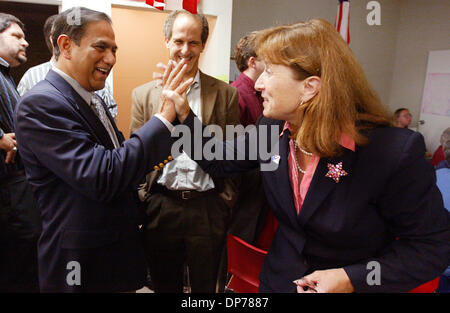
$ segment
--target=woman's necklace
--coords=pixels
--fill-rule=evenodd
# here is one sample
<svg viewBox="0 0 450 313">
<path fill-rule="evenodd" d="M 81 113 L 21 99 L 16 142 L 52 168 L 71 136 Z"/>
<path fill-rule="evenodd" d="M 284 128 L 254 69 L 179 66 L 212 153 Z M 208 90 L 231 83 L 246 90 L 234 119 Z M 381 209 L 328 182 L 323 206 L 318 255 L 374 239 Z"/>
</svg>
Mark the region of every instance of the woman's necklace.
<svg viewBox="0 0 450 313">
<path fill-rule="evenodd" d="M 306 151 L 299 146 L 295 140 L 292 142 L 294 142 L 295 158 L 294 157 L 295 164 L 298 170 L 299 171 L 303 174 L 307 173 L 306 172 L 306 170 L 303 170 L 299 165 L 297 158 L 297 149 L 298 149 L 303 153 L 308 156 L 312 156 L 313 154 L 309 152 Z"/>
</svg>

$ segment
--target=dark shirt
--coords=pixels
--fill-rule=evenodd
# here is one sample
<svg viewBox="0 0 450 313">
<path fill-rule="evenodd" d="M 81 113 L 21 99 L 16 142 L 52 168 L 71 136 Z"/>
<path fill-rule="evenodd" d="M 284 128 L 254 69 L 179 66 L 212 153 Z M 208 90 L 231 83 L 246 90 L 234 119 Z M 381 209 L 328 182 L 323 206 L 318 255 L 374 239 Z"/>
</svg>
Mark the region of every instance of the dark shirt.
<svg viewBox="0 0 450 313">
<path fill-rule="evenodd" d="M 9 67 L 4 65 L 1 59 L 0 62 L 0 129 L 5 133 L 14 133 L 14 128 L 13 113 L 16 105 L 20 97 L 16 89 L 16 86 L 9 72 Z M 12 174 L 24 168 L 20 160 L 18 153 L 16 155 L 14 164 L 5 164 L 6 151 L 0 149 L 0 180 L 7 178 Z"/>
<path fill-rule="evenodd" d="M 237 80 L 230 84 L 238 89 L 239 99 L 240 117 L 240 121 L 243 126 L 246 126 L 250 124 L 255 124 L 258 117 L 262 114 L 263 110 L 263 106 L 262 104 L 263 100 L 261 97 L 260 92 L 257 92 L 254 87 L 255 83 L 253 80 L 243 73 L 241 73 Z"/>
</svg>

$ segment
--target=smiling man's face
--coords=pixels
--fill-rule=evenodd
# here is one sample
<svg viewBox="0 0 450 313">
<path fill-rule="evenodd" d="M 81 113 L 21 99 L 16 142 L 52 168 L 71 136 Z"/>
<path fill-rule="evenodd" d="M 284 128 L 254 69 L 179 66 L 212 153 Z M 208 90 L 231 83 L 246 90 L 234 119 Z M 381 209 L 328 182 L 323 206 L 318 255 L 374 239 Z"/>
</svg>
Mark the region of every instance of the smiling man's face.
<svg viewBox="0 0 450 313">
<path fill-rule="evenodd" d="M 192 16 L 185 14 L 179 14 L 175 20 L 172 29 L 172 35 L 170 39 L 166 39 L 166 45 L 169 50 L 170 58 L 178 63 L 183 59 L 187 65 L 187 77 L 191 77 L 195 75 L 198 69 L 199 58 L 204 49 L 205 45 L 201 40 L 202 30 L 202 26 L 200 22 Z"/>
<path fill-rule="evenodd" d="M 106 21 L 91 22 L 87 26 L 85 32 L 78 46 L 73 40 L 70 55 L 70 73 L 67 73 L 78 81 L 82 87 L 89 91 L 99 90 L 104 88 L 106 79 L 110 72 L 116 61 L 116 54 L 117 46 L 115 42 L 115 36 L 111 25 Z"/>
</svg>

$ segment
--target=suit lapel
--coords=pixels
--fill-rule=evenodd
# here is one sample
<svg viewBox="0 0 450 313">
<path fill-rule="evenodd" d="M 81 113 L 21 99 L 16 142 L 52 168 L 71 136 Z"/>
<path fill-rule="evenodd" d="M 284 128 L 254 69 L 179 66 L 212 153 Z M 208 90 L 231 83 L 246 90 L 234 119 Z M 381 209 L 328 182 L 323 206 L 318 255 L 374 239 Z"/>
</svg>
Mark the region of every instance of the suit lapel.
<svg viewBox="0 0 450 313">
<path fill-rule="evenodd" d="M 272 149 L 272 151 L 279 151 L 279 156 L 280 156 L 278 168 L 274 171 L 269 171 L 265 172 L 270 183 L 270 186 L 276 198 L 281 200 L 280 206 L 285 214 L 287 215 L 294 228 L 298 228 L 297 216 L 294 201 L 294 197 L 290 183 L 288 162 L 289 150 L 289 131 L 286 131 L 282 136 L 278 142 L 279 146 L 278 149 Z M 283 126 L 281 124 L 281 131 Z"/>
<path fill-rule="evenodd" d="M 202 121 L 205 125 L 209 125 L 211 122 L 212 114 L 214 109 L 217 96 L 217 90 L 218 89 L 214 88 L 215 82 L 214 80 L 209 79 L 209 77 L 201 72 L 200 71 L 201 93 L 201 103 Z"/>
<path fill-rule="evenodd" d="M 110 149 L 114 149 L 114 145 L 111 140 L 107 131 L 103 125 L 100 120 L 95 114 L 88 104 L 84 100 L 61 76 L 54 71 L 50 70 L 45 79 L 50 82 L 56 89 L 60 91 L 65 98 L 71 103 L 76 110 L 80 112 L 81 115 L 85 120 L 90 127 L 92 132 L 97 139 L 99 143 Z"/>
<path fill-rule="evenodd" d="M 335 158 L 321 158 L 318 164 L 301 209 L 298 219 L 301 226 L 304 226 L 308 220 L 321 205 L 330 193 L 336 188 L 338 184 L 344 184 L 350 179 L 352 164 L 355 158 L 355 153 L 343 147 L 343 155 Z M 336 183 L 332 178 L 324 176 L 328 173 L 328 163 L 335 165 L 340 162 L 342 162 L 343 168 L 349 175 L 342 177 L 340 182 Z"/>
</svg>

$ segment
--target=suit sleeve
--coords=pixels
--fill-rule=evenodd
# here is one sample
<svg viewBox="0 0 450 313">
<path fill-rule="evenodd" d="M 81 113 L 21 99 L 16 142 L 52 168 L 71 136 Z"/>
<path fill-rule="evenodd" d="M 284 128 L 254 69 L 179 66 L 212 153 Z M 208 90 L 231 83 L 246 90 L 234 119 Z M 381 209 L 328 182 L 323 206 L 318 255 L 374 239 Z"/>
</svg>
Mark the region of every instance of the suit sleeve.
<svg viewBox="0 0 450 313">
<path fill-rule="evenodd" d="M 406 292 L 439 276 L 443 272 L 450 262 L 450 219 L 449 214 L 443 206 L 442 198 L 436 186 L 435 172 L 424 158 L 425 148 L 423 137 L 418 133 L 413 133 L 406 142 L 396 170 L 392 174 L 377 202 L 380 214 L 385 220 L 391 233 L 397 238 L 375 257 L 344 268 L 357 292 Z M 375 270 L 378 271 L 380 279 L 377 283 Z"/>
<path fill-rule="evenodd" d="M 71 106 L 64 102 L 62 96 L 40 95 L 25 97 L 19 105 L 16 122 L 16 134 L 18 138 L 19 146 L 29 166 L 39 166 L 47 169 L 74 189 L 97 201 L 109 201 L 132 186 L 136 186 L 141 179 L 156 165 L 163 162 L 170 154 L 172 139 L 167 128 L 158 118 L 154 117 L 146 123 L 118 148 L 113 150 L 108 150 L 94 140 L 92 133 L 86 130 L 86 124 L 79 113 Z"/>
<path fill-rule="evenodd" d="M 231 96 L 227 109 L 227 125 L 237 125 L 240 123 L 239 108 L 239 101 L 238 103 L 239 98 L 237 89 L 233 87 Z"/>
<path fill-rule="evenodd" d="M 202 124 L 192 111 L 191 111 L 183 124 L 177 125 L 174 130 L 181 129 L 180 134 L 187 132 L 190 134 L 185 142 L 184 136 L 180 139 L 184 145 L 190 147 L 183 150 L 188 154 L 190 158 L 198 163 L 203 170 L 214 177 L 231 177 L 250 170 L 259 166 L 259 162 L 257 158 L 257 154 L 249 152 L 250 138 L 254 138 L 256 143 L 256 128 L 249 132 L 230 140 L 222 141 L 215 137 L 201 136 L 197 136 L 205 133 L 205 129 L 206 125 Z M 255 153 L 258 147 L 254 147 L 254 151 Z M 200 132 L 196 130 L 204 129 Z M 191 138 L 191 133 L 195 136 Z M 177 151 L 177 148 L 172 149 Z"/>
<path fill-rule="evenodd" d="M 131 113 L 130 130 L 130 134 L 134 133 L 137 130 L 144 125 L 145 121 L 144 116 L 144 104 L 140 99 L 142 98 L 137 95 L 138 92 L 135 88 L 132 93 L 132 106 Z"/>
</svg>

